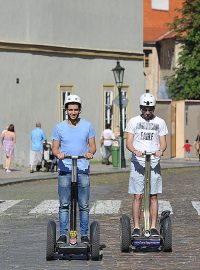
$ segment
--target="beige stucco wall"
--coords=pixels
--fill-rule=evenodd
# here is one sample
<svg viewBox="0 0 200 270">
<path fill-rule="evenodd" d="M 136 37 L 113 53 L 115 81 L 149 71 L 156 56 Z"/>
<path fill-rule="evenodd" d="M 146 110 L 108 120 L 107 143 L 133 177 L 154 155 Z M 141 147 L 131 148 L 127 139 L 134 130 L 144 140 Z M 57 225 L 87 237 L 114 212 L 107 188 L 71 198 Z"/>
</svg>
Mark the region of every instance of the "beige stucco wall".
<svg viewBox="0 0 200 270">
<path fill-rule="evenodd" d="M 168 129 L 167 142 L 167 148 L 164 154 L 163 158 L 171 158 L 171 132 L 172 134 L 171 127 L 172 129 L 171 122 L 171 100 L 157 100 L 156 109 L 156 115 L 161 118 L 165 120 Z"/>
<path fill-rule="evenodd" d="M 197 100 L 193 101 L 187 101 L 186 99 L 185 104 L 185 140 L 188 139 L 191 144 L 195 141 L 197 134 L 200 129 L 200 99 L 198 102 Z M 192 147 L 191 150 L 191 157 L 196 157 L 196 154 L 195 147 Z"/>
<path fill-rule="evenodd" d="M 193 144 L 196 138 L 197 134 L 200 129 L 200 100 L 183 100 L 179 101 L 163 100 L 157 100 L 156 115 L 164 119 L 167 125 L 169 133 L 168 132 L 167 138 L 168 146 L 164 156 L 164 158 L 168 158 L 172 157 L 175 151 L 175 158 L 185 158 L 185 152 L 183 147 L 186 139 L 188 139 L 189 143 Z M 194 146 L 191 146 L 191 158 L 196 158 L 196 152 Z M 175 126 L 172 120 L 172 105 L 175 106 Z M 175 135 L 175 145 L 172 145 L 172 140 Z"/>
<path fill-rule="evenodd" d="M 184 118 L 185 102 L 183 101 L 177 101 L 176 104 L 176 157 L 179 158 L 183 158 L 184 156 L 184 147 L 183 149 L 184 141 Z"/>
<path fill-rule="evenodd" d="M 146 89 L 149 89 L 152 94 L 159 98 L 163 98 L 164 97 L 160 97 L 159 93 L 160 85 L 164 83 L 162 81 L 166 82 L 166 76 L 171 76 L 174 72 L 174 67 L 176 67 L 178 62 L 179 52 L 180 54 L 182 44 L 180 42 L 173 39 L 165 39 L 158 42 L 154 45 L 144 46 L 144 50 L 151 50 L 152 52 L 149 56 L 149 67 L 145 67 L 144 69 L 145 73 L 146 85 Z"/>
<path fill-rule="evenodd" d="M 145 68 L 145 79 L 146 89 L 149 89 L 151 94 L 152 93 L 155 96 L 157 96 L 158 87 L 160 82 L 159 81 L 159 67 L 158 56 L 156 47 L 144 47 L 144 50 L 152 50 L 152 52 L 153 53 L 149 54 L 149 67 Z"/>
<path fill-rule="evenodd" d="M 176 41 L 175 43 L 174 56 L 174 67 L 177 67 L 178 63 L 179 53 L 181 52 L 182 48 L 182 44 L 180 42 Z"/>
<path fill-rule="evenodd" d="M 193 144 L 196 138 L 197 133 L 200 128 L 200 100 L 182 100 L 180 101 L 176 101 L 176 157 L 179 158 L 184 158 L 185 156 L 185 152 L 183 146 L 185 142 L 186 139 L 188 139 L 189 143 Z M 191 150 L 191 158 L 195 158 L 196 156 L 196 152 L 194 147 L 192 147 Z"/>
</svg>

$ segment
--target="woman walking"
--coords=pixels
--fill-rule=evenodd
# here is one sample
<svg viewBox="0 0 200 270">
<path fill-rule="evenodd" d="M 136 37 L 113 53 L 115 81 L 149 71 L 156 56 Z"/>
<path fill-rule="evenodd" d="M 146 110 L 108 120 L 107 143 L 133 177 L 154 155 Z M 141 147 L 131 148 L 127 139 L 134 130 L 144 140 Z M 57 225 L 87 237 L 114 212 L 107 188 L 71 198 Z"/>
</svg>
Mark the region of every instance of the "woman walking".
<svg viewBox="0 0 200 270">
<path fill-rule="evenodd" d="M 14 126 L 13 124 L 10 124 L 7 130 L 2 134 L 2 138 L 1 139 L 5 155 L 5 171 L 7 172 L 11 172 L 10 169 L 11 162 L 14 152 L 14 146 L 16 142 L 16 137 L 15 133 Z"/>
</svg>

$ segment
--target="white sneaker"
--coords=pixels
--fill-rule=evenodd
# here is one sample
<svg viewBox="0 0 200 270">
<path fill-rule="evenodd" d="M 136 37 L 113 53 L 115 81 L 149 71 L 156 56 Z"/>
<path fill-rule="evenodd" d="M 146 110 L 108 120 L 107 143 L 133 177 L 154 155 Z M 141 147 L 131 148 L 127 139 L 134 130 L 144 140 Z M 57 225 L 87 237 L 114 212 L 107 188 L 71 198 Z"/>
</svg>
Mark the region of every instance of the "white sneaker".
<svg viewBox="0 0 200 270">
<path fill-rule="evenodd" d="M 11 170 L 7 169 L 6 172 L 11 172 Z"/>
</svg>

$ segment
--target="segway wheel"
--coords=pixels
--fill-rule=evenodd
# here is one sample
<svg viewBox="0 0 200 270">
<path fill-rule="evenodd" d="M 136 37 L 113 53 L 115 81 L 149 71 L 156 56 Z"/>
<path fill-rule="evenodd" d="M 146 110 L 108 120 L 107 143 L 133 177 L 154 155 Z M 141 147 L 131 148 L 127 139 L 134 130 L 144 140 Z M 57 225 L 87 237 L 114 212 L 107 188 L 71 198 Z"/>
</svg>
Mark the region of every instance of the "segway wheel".
<svg viewBox="0 0 200 270">
<path fill-rule="evenodd" d="M 36 171 L 39 172 L 42 167 L 41 165 L 36 165 Z"/>
<path fill-rule="evenodd" d="M 47 164 L 46 171 L 49 172 L 50 170 L 50 166 L 51 165 Z"/>
<path fill-rule="evenodd" d="M 46 260 L 49 261 L 54 259 L 54 255 L 56 243 L 56 223 L 52 220 L 50 220 L 47 225 L 47 238 L 46 255 Z"/>
<path fill-rule="evenodd" d="M 172 252 L 172 229 L 170 216 L 166 217 L 161 223 L 160 234 L 162 235 L 163 239 L 163 246 L 162 250 L 165 252 Z"/>
<path fill-rule="evenodd" d="M 126 215 L 122 215 L 122 217 L 120 219 L 120 247 L 122 252 L 129 252 L 130 245 L 131 239 L 131 229 L 130 220 L 128 216 Z"/>
<path fill-rule="evenodd" d="M 90 245 L 91 243 L 90 249 L 91 259 L 94 261 L 98 261 L 100 258 L 100 226 L 98 222 L 95 221 L 91 223 L 90 228 Z"/>
</svg>

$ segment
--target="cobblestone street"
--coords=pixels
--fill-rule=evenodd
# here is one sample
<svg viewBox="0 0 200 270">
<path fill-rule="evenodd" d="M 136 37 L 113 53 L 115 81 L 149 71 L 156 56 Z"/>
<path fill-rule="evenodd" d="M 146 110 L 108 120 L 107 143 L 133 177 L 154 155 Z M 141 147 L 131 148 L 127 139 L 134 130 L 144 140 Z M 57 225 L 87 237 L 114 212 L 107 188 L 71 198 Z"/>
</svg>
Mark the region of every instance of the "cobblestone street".
<svg viewBox="0 0 200 270">
<path fill-rule="evenodd" d="M 0 194 L 1 200 L 23 200 L 6 210 L 0 213 L 0 226 L 1 270 L 17 269 L 24 270 L 30 269 L 32 270 L 41 269 L 92 269 L 96 270 L 101 269 L 165 269 L 169 270 L 182 269 L 200 269 L 199 244 L 200 238 L 198 234 L 199 230 L 200 218 L 197 211 L 192 205 L 192 201 L 199 201 L 200 188 L 199 181 L 199 168 L 197 168 L 173 169 L 163 170 L 164 188 L 164 193 L 158 198 L 161 200 L 166 200 L 170 202 L 173 212 L 172 218 L 173 226 L 173 253 L 153 252 L 139 252 L 121 253 L 119 239 L 119 219 L 122 213 L 127 213 L 131 218 L 131 197 L 127 195 L 128 173 L 93 175 L 91 181 L 91 205 L 97 200 L 121 200 L 121 206 L 117 214 L 91 215 L 91 220 L 99 220 L 101 227 L 101 242 L 106 244 L 106 248 L 103 251 L 103 259 L 97 262 L 93 261 L 73 260 L 69 261 L 63 260 L 57 260 L 49 262 L 45 261 L 46 243 L 46 226 L 49 219 L 52 218 L 57 219 L 57 214 L 50 215 L 38 214 L 30 214 L 31 209 L 38 205 L 42 200 L 51 199 L 57 199 L 57 186 L 56 180 L 47 180 L 30 183 L 23 183 L 15 185 L 1 187 Z M 30 188 L 29 200 L 25 195 Z"/>
</svg>

